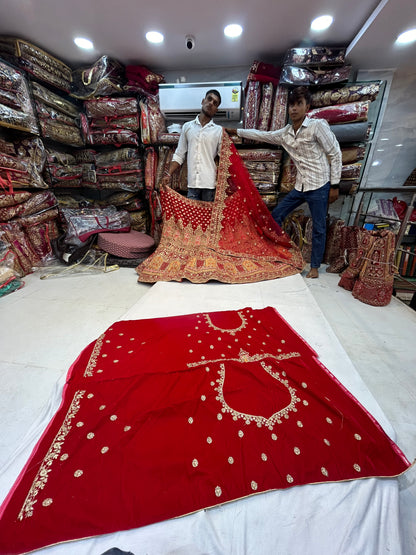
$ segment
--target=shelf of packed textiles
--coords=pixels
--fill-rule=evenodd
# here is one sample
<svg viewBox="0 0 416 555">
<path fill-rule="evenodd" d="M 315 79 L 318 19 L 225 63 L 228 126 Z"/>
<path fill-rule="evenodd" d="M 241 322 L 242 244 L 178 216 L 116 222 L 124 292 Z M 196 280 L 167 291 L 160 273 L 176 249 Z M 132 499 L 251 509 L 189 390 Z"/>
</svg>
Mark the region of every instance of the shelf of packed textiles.
<svg viewBox="0 0 416 555">
<path fill-rule="evenodd" d="M 30 89 L 25 73 L 6 61 L 0 58 L 0 127 L 26 132 L 32 134 L 39 135 L 39 129 L 32 101 Z"/>
<path fill-rule="evenodd" d="M 40 137 L 13 129 L 0 128 L 0 192 L 11 194 L 17 190 L 28 189 L 47 189 L 48 185 L 43 178 L 43 174 L 46 158 L 46 151 L 42 140 Z"/>
<path fill-rule="evenodd" d="M 0 193 L 0 297 L 5 293 L 20 287 L 24 284 L 21 280 L 24 276 L 49 263 L 53 258 L 52 243 L 59 237 L 58 212 L 58 206 L 57 199 L 51 191 L 14 191 L 16 192 Z"/>
</svg>

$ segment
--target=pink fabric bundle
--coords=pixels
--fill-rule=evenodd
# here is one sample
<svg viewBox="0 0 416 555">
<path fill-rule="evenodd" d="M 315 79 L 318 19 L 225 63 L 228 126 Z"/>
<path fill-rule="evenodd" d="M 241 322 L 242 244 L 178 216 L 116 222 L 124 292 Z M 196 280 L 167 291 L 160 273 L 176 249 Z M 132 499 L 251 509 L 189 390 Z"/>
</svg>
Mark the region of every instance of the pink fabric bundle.
<svg viewBox="0 0 416 555">
<path fill-rule="evenodd" d="M 151 254 L 155 246 L 155 242 L 153 238 L 142 232 L 131 230 L 126 233 L 115 233 L 107 232 L 98 234 L 98 239 L 97 243 L 100 248 L 106 252 L 115 256 L 132 259 L 145 257 Z"/>
</svg>

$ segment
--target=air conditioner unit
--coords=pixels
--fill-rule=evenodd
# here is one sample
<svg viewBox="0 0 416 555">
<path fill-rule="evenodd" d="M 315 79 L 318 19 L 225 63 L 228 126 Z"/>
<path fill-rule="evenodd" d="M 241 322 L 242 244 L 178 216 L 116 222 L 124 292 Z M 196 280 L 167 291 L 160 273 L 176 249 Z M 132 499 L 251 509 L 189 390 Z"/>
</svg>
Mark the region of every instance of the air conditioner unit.
<svg viewBox="0 0 416 555">
<path fill-rule="evenodd" d="M 222 101 L 217 113 L 214 119 L 235 120 L 241 120 L 242 82 L 206 82 L 204 83 L 175 83 L 159 84 L 159 90 L 160 108 L 166 118 L 170 120 L 174 119 L 183 121 L 195 118 L 201 109 L 201 103 L 209 89 L 216 89 L 220 93 Z"/>
</svg>

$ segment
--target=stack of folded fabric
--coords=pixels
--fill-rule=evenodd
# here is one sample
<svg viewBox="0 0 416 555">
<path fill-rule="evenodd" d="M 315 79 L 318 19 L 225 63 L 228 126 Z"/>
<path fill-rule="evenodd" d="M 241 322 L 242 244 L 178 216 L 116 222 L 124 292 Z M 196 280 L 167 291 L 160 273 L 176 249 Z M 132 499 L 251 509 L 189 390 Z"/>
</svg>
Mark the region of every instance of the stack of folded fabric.
<svg viewBox="0 0 416 555">
<path fill-rule="evenodd" d="M 0 126 L 26 131 L 37 135 L 39 131 L 30 97 L 28 85 L 23 73 L 12 67 L 3 61 L 0 61 Z"/>
<path fill-rule="evenodd" d="M 137 148 L 129 147 L 117 149 L 96 154 L 95 158 L 96 188 L 103 189 L 113 189 L 136 192 L 144 189 L 144 176 L 142 156 Z"/>
<path fill-rule="evenodd" d="M 99 97 L 83 101 L 86 114 L 86 118 L 82 118 L 84 130 L 87 136 L 89 145 L 124 145 L 128 144 L 138 146 L 139 143 L 137 133 L 140 127 L 140 117 L 138 109 L 137 99 L 133 97 Z"/>
<path fill-rule="evenodd" d="M 56 149 L 48 148 L 47 151 L 47 161 L 45 167 L 44 178 L 51 188 L 67 188 L 82 187 L 83 165 L 77 162 L 75 155 L 71 152 Z"/>
<path fill-rule="evenodd" d="M 30 73 L 40 80 L 48 84 L 58 88 L 68 93 L 69 92 L 72 79 L 72 70 L 64 63 L 35 45 L 24 40 L 14 37 L 2 36 L 0 39 L 0 56 L 22 69 Z"/>
<path fill-rule="evenodd" d="M 0 133 L 0 182 L 2 189 L 11 193 L 16 189 L 29 188 L 40 188 L 44 189 L 48 187 L 42 177 L 42 173 L 45 163 L 46 157 L 44 145 L 39 137 L 27 136 L 19 140 L 11 141 Z"/>
<path fill-rule="evenodd" d="M 76 105 L 49 90 L 38 83 L 32 82 L 33 95 L 35 99 L 35 105 L 42 134 L 43 137 L 66 145 L 80 147 L 84 145 L 84 139 L 79 125 L 80 117 L 80 110 Z"/>
<path fill-rule="evenodd" d="M 102 250 L 119 259 L 129 259 L 132 268 L 136 263 L 141 261 L 148 257 L 153 251 L 155 247 L 155 242 L 152 237 L 142 232 L 131 230 L 130 232 L 124 233 L 99 233 L 98 237 L 97 246 Z M 113 258 L 110 263 L 114 263 Z M 119 261 L 114 262 L 119 263 Z"/>
<path fill-rule="evenodd" d="M 315 46 L 313 47 L 301 47 L 289 49 L 286 54 L 280 78 L 280 84 L 296 86 L 325 85 L 347 81 L 351 73 L 351 66 L 345 64 L 345 58 L 346 48 L 338 47 Z"/>
<path fill-rule="evenodd" d="M 277 203 L 277 195 L 282 155 L 282 149 L 260 149 L 240 149 L 239 153 L 249 173 L 251 178 L 267 207 L 271 210 Z"/>
</svg>

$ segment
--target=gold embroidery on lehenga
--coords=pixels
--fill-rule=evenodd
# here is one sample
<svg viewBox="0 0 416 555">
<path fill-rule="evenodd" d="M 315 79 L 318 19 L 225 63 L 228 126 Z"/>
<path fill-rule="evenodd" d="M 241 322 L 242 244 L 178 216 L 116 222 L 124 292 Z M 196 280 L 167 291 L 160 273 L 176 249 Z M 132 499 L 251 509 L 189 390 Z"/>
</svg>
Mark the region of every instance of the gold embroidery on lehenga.
<svg viewBox="0 0 416 555">
<path fill-rule="evenodd" d="M 239 358 L 231 358 L 225 359 L 230 361 L 245 362 L 243 363 L 261 361 L 266 358 L 272 358 L 278 361 L 287 359 L 295 357 L 300 357 L 300 353 L 296 352 L 284 353 L 276 355 L 269 353 L 262 353 L 253 355 L 249 355 L 249 353 L 243 349 L 240 349 Z M 207 360 L 203 355 L 200 361 L 186 364 L 189 367 L 196 367 L 202 364 L 212 363 L 219 362 L 224 362 L 224 359 L 219 359 Z M 223 357 L 226 355 L 222 354 L 221 356 Z M 281 375 L 285 375 L 283 371 Z"/>
<path fill-rule="evenodd" d="M 218 394 L 217 399 L 222 405 L 222 412 L 230 414 L 234 420 L 243 419 L 248 424 L 255 422 L 258 427 L 266 426 L 271 430 L 276 423 L 281 424 L 283 418 L 289 419 L 289 413 L 297 410 L 295 406 L 300 400 L 296 393 L 296 389 L 290 386 L 287 380 L 281 378 L 278 372 L 272 371 L 272 367 L 268 365 L 263 361 L 260 361 L 260 364 L 265 371 L 287 388 L 291 398 L 290 403 L 283 408 L 267 418 L 263 416 L 244 413 L 236 410 L 229 406 L 224 397 L 224 393 L 223 389 L 225 380 L 226 371 L 225 364 L 220 364 L 220 369 L 218 373 L 220 377 L 217 387 L 214 387 Z M 256 355 L 253 357 L 242 356 L 244 362 L 253 360 L 257 361 Z M 302 422 L 298 421 L 297 424 L 300 428 L 303 426 Z"/>
<path fill-rule="evenodd" d="M 33 516 L 34 505 L 37 501 L 36 498 L 38 494 L 45 486 L 52 468 L 53 461 L 58 458 L 65 440 L 72 427 L 71 422 L 76 415 L 80 408 L 80 402 L 86 392 L 84 389 L 76 392 L 64 420 L 47 453 L 40 467 L 18 516 L 19 520 Z"/>
<path fill-rule="evenodd" d="M 228 333 L 234 336 L 235 334 L 243 329 L 247 326 L 247 320 L 243 313 L 241 311 L 237 311 L 237 313 L 241 319 L 241 323 L 239 327 L 231 329 L 223 328 L 221 328 L 215 325 L 212 321 L 209 314 L 204 314 L 205 319 L 209 327 L 213 328 L 214 329 L 223 333 Z"/>
<path fill-rule="evenodd" d="M 103 333 L 96 341 L 91 355 L 89 361 L 87 365 L 84 373 L 84 377 L 90 377 L 93 375 L 93 371 L 97 364 L 97 359 L 103 343 L 105 335 L 105 333 Z"/>
</svg>

